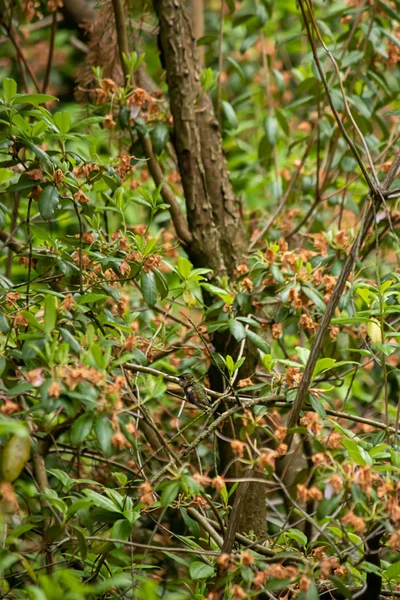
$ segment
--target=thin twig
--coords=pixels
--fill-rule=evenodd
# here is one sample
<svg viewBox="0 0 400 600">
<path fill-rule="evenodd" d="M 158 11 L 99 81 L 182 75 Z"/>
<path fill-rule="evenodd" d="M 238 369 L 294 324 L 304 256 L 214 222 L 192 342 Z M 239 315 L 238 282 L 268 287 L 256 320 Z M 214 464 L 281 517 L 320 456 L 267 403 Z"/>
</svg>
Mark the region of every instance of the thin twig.
<svg viewBox="0 0 400 600">
<path fill-rule="evenodd" d="M 296 426 L 301 411 L 310 387 L 312 375 L 327 331 L 331 320 L 338 304 L 349 276 L 357 259 L 359 250 L 363 244 L 374 219 L 374 212 L 381 203 L 382 194 L 372 195 L 372 201 L 375 205 L 370 205 L 368 210 L 366 204 L 361 226 L 358 234 L 347 257 L 337 281 L 331 297 L 329 301 L 314 340 L 301 382 L 299 386 L 296 398 L 289 416 L 287 426 L 289 430 Z M 379 191 L 385 191 L 389 190 L 400 168 L 400 152 L 395 157 Z M 290 447 L 293 436 L 293 432 L 289 432 L 287 439 L 288 448 Z"/>
<path fill-rule="evenodd" d="M 53 59 L 54 52 L 55 38 L 57 29 L 57 25 L 58 19 L 56 10 L 53 14 L 52 19 L 51 33 L 48 59 L 43 84 L 43 93 L 45 93 L 47 89 L 50 79 L 51 68 Z"/>
</svg>

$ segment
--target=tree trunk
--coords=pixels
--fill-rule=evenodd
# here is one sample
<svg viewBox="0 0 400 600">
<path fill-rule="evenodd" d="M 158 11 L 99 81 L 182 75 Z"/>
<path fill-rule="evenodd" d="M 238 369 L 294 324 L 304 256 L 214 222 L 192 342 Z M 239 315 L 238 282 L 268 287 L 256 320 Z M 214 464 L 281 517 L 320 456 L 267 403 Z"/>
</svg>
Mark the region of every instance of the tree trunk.
<svg viewBox="0 0 400 600">
<path fill-rule="evenodd" d="M 171 111 L 174 123 L 174 133 L 173 142 L 177 157 L 186 202 L 188 223 L 193 239 L 186 250 L 195 267 L 207 267 L 212 269 L 215 277 L 224 275 L 233 276 L 235 268 L 247 259 L 248 240 L 240 213 L 240 204 L 234 193 L 229 179 L 226 162 L 222 149 L 222 141 L 219 124 L 215 116 L 211 100 L 201 87 L 198 56 L 189 18 L 179 0 L 152 0 L 159 20 L 159 44 L 162 63 L 166 71 Z M 233 526 L 244 531 L 252 530 L 257 537 L 265 537 L 267 529 L 266 512 L 266 485 L 250 483 L 245 490 L 238 523 Z M 237 343 L 226 333 L 214 336 L 213 343 L 217 351 L 234 356 L 237 352 Z M 221 472 L 225 470 L 234 457 L 230 444 L 219 440 Z M 223 382 L 220 372 L 212 367 L 210 373 L 211 386 L 216 390 L 222 390 Z M 242 368 L 241 377 L 253 374 L 255 363 L 248 352 L 247 359 Z M 238 431 L 233 429 L 232 422 L 224 424 L 223 434 L 230 438 L 238 436 Z M 242 469 L 233 473 L 231 468 L 229 475 L 239 475 L 243 473 Z"/>
<path fill-rule="evenodd" d="M 179 1 L 169 0 L 153 0 L 160 24 L 159 41 L 163 65 L 166 71 L 171 110 L 174 122 L 174 142 L 185 195 L 189 227 L 193 237 L 193 242 L 187 251 L 197 266 L 206 266 L 213 269 L 215 277 L 225 274 L 231 275 L 236 267 L 246 256 L 248 243 L 239 211 L 239 203 L 234 194 L 228 175 L 225 158 L 222 151 L 221 136 L 218 122 L 215 116 L 210 98 L 201 88 L 197 52 L 189 18 Z"/>
</svg>

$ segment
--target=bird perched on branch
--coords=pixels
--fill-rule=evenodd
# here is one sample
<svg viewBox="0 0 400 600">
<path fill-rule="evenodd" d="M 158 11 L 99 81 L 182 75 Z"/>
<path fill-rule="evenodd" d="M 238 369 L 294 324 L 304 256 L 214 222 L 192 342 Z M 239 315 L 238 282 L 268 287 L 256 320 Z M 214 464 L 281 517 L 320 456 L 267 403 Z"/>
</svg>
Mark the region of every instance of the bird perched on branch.
<svg viewBox="0 0 400 600">
<path fill-rule="evenodd" d="M 201 384 L 196 381 L 194 375 L 190 373 L 184 373 L 179 376 L 179 385 L 183 390 L 185 394 L 185 399 L 192 404 L 193 404 L 202 409 L 206 408 L 210 406 L 210 402 L 208 398 L 204 388 Z"/>
</svg>

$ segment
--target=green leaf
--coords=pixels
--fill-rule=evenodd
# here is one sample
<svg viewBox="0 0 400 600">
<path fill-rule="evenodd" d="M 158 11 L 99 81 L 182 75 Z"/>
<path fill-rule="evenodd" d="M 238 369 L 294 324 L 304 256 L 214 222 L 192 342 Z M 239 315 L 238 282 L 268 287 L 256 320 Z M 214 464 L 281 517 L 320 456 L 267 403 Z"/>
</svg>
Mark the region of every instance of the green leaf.
<svg viewBox="0 0 400 600">
<path fill-rule="evenodd" d="M 234 300 L 234 297 L 228 292 L 227 291 L 212 284 L 201 282 L 200 285 L 203 288 L 207 291 L 212 294 L 218 295 L 225 303 L 229 305 L 229 306 L 233 304 Z"/>
<path fill-rule="evenodd" d="M 13 99 L 16 94 L 17 90 L 17 85 L 15 81 L 15 80 L 6 77 L 3 81 L 3 86 L 6 98 L 7 98 L 8 102 L 9 102 Z"/>
<path fill-rule="evenodd" d="M 51 159 L 46 152 L 45 152 L 40 148 L 34 144 L 30 140 L 21 137 L 17 137 L 17 142 L 21 144 L 24 147 L 30 150 L 35 154 L 39 161 L 41 165 L 50 171 L 53 169 L 54 165 Z"/>
<path fill-rule="evenodd" d="M 238 122 L 236 114 L 234 109 L 230 103 L 226 101 L 222 101 L 222 109 L 227 122 L 229 125 L 231 129 L 236 129 L 238 126 Z"/>
<path fill-rule="evenodd" d="M 6 314 L 1 311 L 0 312 L 0 332 L 6 335 L 9 331 L 10 329 L 9 324 L 7 319 Z"/>
<path fill-rule="evenodd" d="M 27 175 L 23 174 L 22 174 L 17 182 L 8 186 L 8 191 L 12 192 L 32 189 L 36 184 L 33 180 L 30 179 Z"/>
<path fill-rule="evenodd" d="M 214 569 L 212 566 L 200 561 L 195 561 L 191 563 L 189 571 L 190 571 L 190 575 L 193 580 L 202 579 L 208 578 L 214 575 Z"/>
<path fill-rule="evenodd" d="M 111 440 L 114 433 L 112 428 L 110 418 L 108 414 L 102 414 L 96 417 L 94 425 L 95 432 L 99 446 L 102 451 L 106 456 L 110 456 L 112 452 L 112 444 Z"/>
<path fill-rule="evenodd" d="M 239 321 L 235 319 L 229 319 L 229 329 L 234 338 L 239 342 L 243 340 L 246 336 L 246 332 L 245 328 L 240 321 Z"/>
<path fill-rule="evenodd" d="M 152 142 L 154 152 L 156 155 L 160 155 L 164 149 L 168 141 L 169 137 L 170 130 L 167 124 L 161 121 L 159 121 L 150 133 L 150 137 Z"/>
<path fill-rule="evenodd" d="M 310 586 L 304 597 L 305 599 L 306 600 L 319 600 L 319 594 L 317 588 L 317 587 L 314 581 L 312 581 Z"/>
<path fill-rule="evenodd" d="M 92 428 L 93 424 L 93 416 L 89 414 L 83 414 L 77 418 L 71 428 L 70 433 L 71 443 L 74 445 L 79 445 L 86 439 L 90 432 Z"/>
<path fill-rule="evenodd" d="M 93 503 L 93 501 L 89 498 L 80 498 L 72 503 L 69 507 L 67 511 L 67 515 L 72 515 L 79 511 L 80 510 L 84 510 L 90 507 Z"/>
<path fill-rule="evenodd" d="M 259 158 L 261 163 L 264 168 L 268 168 L 272 153 L 273 147 L 268 138 L 265 134 L 261 139 L 259 144 L 258 153 Z"/>
<path fill-rule="evenodd" d="M 309 394 L 309 397 L 310 403 L 312 407 L 317 414 L 323 418 L 327 417 L 326 416 L 326 412 L 324 407 L 320 399 L 319 399 L 315 396 L 313 394 Z"/>
<path fill-rule="evenodd" d="M 49 219 L 53 216 L 56 209 L 58 205 L 59 197 L 59 191 L 57 187 L 50 185 L 46 185 L 40 194 L 38 202 L 38 206 L 41 216 L 45 219 Z"/>
<path fill-rule="evenodd" d="M 307 297 L 314 303 L 317 308 L 324 312 L 325 312 L 326 306 L 322 295 L 315 288 L 311 288 L 305 285 L 303 287 L 302 285 L 302 290 Z"/>
<path fill-rule="evenodd" d="M 88 548 L 87 546 L 87 542 L 85 534 L 86 533 L 83 529 L 78 526 L 74 524 L 73 528 L 78 540 L 79 551 L 82 559 L 84 561 L 86 560 Z"/>
<path fill-rule="evenodd" d="M 291 528 L 286 533 L 289 539 L 292 539 L 301 545 L 301 546 L 306 547 L 308 540 L 305 534 L 302 532 L 298 530 Z"/>
<path fill-rule="evenodd" d="M 312 381 L 320 372 L 326 371 L 330 369 L 335 365 L 336 361 L 335 359 L 331 358 L 322 358 L 317 361 L 312 377 Z"/>
<path fill-rule="evenodd" d="M 67 329 L 63 328 L 59 328 L 62 338 L 63 338 L 65 342 L 67 342 L 73 352 L 75 352 L 79 355 L 82 351 L 82 348 L 76 339 Z"/>
<path fill-rule="evenodd" d="M 275 145 L 277 141 L 278 135 L 278 123 L 276 117 L 272 116 L 270 116 L 266 118 L 264 125 L 265 132 L 268 140 L 270 144 Z"/>
<path fill-rule="evenodd" d="M 92 116 L 94 117 L 89 117 L 79 121 L 73 124 L 71 129 L 74 131 L 77 130 L 82 129 L 89 126 L 94 124 L 98 124 L 104 121 L 104 117 L 102 116 Z"/>
<path fill-rule="evenodd" d="M 100 582 L 93 586 L 91 591 L 94 595 L 98 597 L 103 596 L 106 592 L 112 588 L 129 588 L 132 584 L 132 578 L 127 574 L 121 573 L 108 578 Z"/>
<path fill-rule="evenodd" d="M 42 331 L 44 330 L 44 327 L 32 313 L 28 311 L 20 311 L 23 316 L 28 322 L 30 324 Z"/>
<path fill-rule="evenodd" d="M 132 524 L 126 519 L 121 519 L 116 521 L 113 526 L 111 532 L 111 538 L 121 539 L 125 541 L 128 540 L 132 532 Z"/>
<path fill-rule="evenodd" d="M 104 295 L 106 294 L 95 293 L 87 293 L 89 294 L 84 294 L 79 297 L 77 301 L 78 305 L 82 305 L 90 303 L 95 303 L 99 301 L 107 299 L 108 296 Z"/>
<path fill-rule="evenodd" d="M 384 572 L 385 577 L 389 580 L 395 579 L 396 580 L 400 579 L 400 561 L 397 561 L 389 566 Z"/>
<path fill-rule="evenodd" d="M 371 457 L 356 441 L 346 438 L 342 440 L 343 447 L 345 447 L 351 459 L 357 464 L 361 466 L 373 465 L 373 460 Z"/>
<path fill-rule="evenodd" d="M 379 8 L 388 15 L 388 16 L 396 21 L 399 21 L 400 17 L 399 13 L 398 13 L 391 7 L 389 3 L 385 2 L 382 0 L 378 0 Z"/>
<path fill-rule="evenodd" d="M 55 124 L 59 130 L 61 134 L 65 134 L 68 133 L 71 127 L 71 120 L 70 115 L 68 112 L 64 111 L 65 112 L 58 112 L 53 115 L 53 120 Z"/>
<path fill-rule="evenodd" d="M 161 300 L 163 300 L 168 295 L 169 289 L 168 283 L 164 275 L 158 269 L 154 267 L 153 271 L 155 278 L 158 292 L 160 295 Z"/>
<path fill-rule="evenodd" d="M 93 490 L 89 489 L 84 489 L 83 492 L 88 498 L 90 498 L 94 506 L 98 508 L 112 512 L 121 513 L 121 508 L 112 500 L 104 496 Z"/>
<path fill-rule="evenodd" d="M 63 471 L 59 469 L 48 469 L 48 472 L 59 480 L 63 485 L 66 489 L 69 489 L 74 483 L 74 479 L 70 478 L 68 474 Z"/>
<path fill-rule="evenodd" d="M 39 104 L 43 104 L 50 101 L 58 101 L 57 97 L 47 94 L 41 94 L 16 94 L 14 98 L 13 104 L 31 104 L 38 107 Z"/>
<path fill-rule="evenodd" d="M 177 262 L 177 266 L 178 272 L 181 276 L 183 279 L 187 279 L 190 275 L 192 271 L 193 267 L 192 263 L 187 259 L 184 257 L 179 256 Z"/>
<path fill-rule="evenodd" d="M 335 586 L 337 589 L 343 596 L 349 600 L 353 600 L 353 596 L 351 592 L 339 577 L 330 574 L 329 578 Z"/>
<path fill-rule="evenodd" d="M 170 506 L 177 496 L 179 492 L 180 486 L 180 481 L 173 481 L 169 483 L 164 489 L 161 495 L 161 506 L 164 508 Z"/>
<path fill-rule="evenodd" d="M 232 358 L 230 355 L 227 355 L 225 359 L 225 363 L 227 368 L 230 373 L 231 374 L 232 374 L 235 368 L 233 359 Z"/>
<path fill-rule="evenodd" d="M 47 294 L 44 303 L 44 332 L 48 335 L 54 330 L 56 322 L 56 299 L 52 294 Z"/>
<path fill-rule="evenodd" d="M 266 341 L 261 337 L 257 334 L 250 330 L 249 329 L 246 333 L 246 337 L 259 349 L 266 354 L 270 353 L 270 348 Z"/>
<path fill-rule="evenodd" d="M 148 272 L 142 271 L 141 278 L 141 289 L 145 302 L 151 307 L 155 305 L 157 301 L 157 297 L 158 293 L 157 285 L 154 273 L 151 271 Z"/>
<path fill-rule="evenodd" d="M 15 419 L 11 419 L 0 415 L 0 435 L 15 435 L 21 437 L 28 437 L 30 434 L 28 429 L 26 425 L 20 421 L 16 421 Z"/>
</svg>

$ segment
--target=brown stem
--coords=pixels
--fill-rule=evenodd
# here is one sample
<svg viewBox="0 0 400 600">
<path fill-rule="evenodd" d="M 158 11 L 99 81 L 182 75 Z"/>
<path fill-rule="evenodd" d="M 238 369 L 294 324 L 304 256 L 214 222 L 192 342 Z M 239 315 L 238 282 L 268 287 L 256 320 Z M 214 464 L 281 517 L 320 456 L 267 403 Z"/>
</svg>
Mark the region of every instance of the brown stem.
<svg viewBox="0 0 400 600">
<path fill-rule="evenodd" d="M 373 194 L 372 199 L 372 203 L 366 213 L 359 232 L 354 242 L 340 274 L 325 312 L 323 316 L 309 355 L 302 380 L 299 386 L 296 398 L 289 416 L 287 426 L 289 430 L 296 426 L 301 411 L 309 390 L 313 373 L 322 345 L 324 339 L 332 318 L 344 289 L 347 280 L 353 269 L 355 263 L 357 259 L 359 250 L 362 246 L 369 230 L 374 220 L 374 216 L 375 212 L 381 203 L 383 197 L 381 193 L 389 189 L 397 174 L 400 168 L 400 152 L 395 157 L 391 167 L 383 182 L 382 187 Z M 289 432 L 287 439 L 288 448 L 290 447 L 293 437 L 293 433 Z"/>
<path fill-rule="evenodd" d="M 49 51 L 48 59 L 43 84 L 43 93 L 45 93 L 47 89 L 50 79 L 50 75 L 53 58 L 54 53 L 55 37 L 57 29 L 57 13 L 56 10 L 53 14 L 52 19 L 51 33 Z"/>
<path fill-rule="evenodd" d="M 141 142 L 143 150 L 148 161 L 147 164 L 151 175 L 157 188 L 161 187 L 160 193 L 165 203 L 167 203 L 170 207 L 171 218 L 175 228 L 176 234 L 185 247 L 190 244 L 192 240 L 192 236 L 187 226 L 186 221 L 180 209 L 174 193 L 169 185 L 164 181 L 165 177 L 163 173 L 160 165 L 155 155 L 154 155 L 150 138 L 139 134 L 139 138 Z"/>
<path fill-rule="evenodd" d="M 7 32 L 9 38 L 16 50 L 19 58 L 25 67 L 28 72 L 31 79 L 34 84 L 36 91 L 40 93 L 40 87 L 35 75 L 33 71 L 27 61 L 23 52 L 10 27 L 3 21 L 3 25 Z"/>
<path fill-rule="evenodd" d="M 113 4 L 114 13 L 116 28 L 118 43 L 119 55 L 121 64 L 125 77 L 129 76 L 129 74 L 125 63 L 124 56 L 128 57 L 129 53 L 129 49 L 127 33 L 125 22 L 126 17 L 123 5 L 122 0 L 113 0 L 112 4 Z"/>
</svg>

